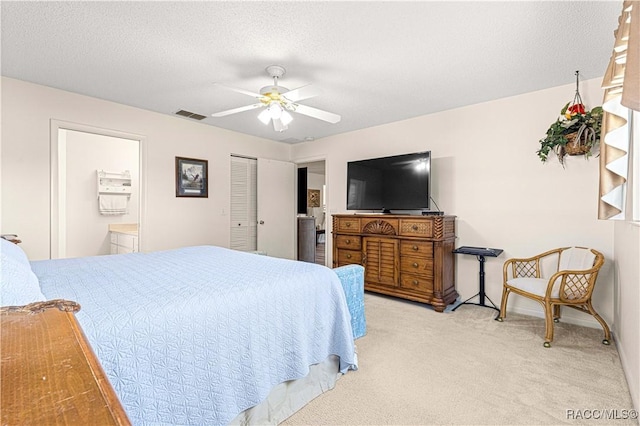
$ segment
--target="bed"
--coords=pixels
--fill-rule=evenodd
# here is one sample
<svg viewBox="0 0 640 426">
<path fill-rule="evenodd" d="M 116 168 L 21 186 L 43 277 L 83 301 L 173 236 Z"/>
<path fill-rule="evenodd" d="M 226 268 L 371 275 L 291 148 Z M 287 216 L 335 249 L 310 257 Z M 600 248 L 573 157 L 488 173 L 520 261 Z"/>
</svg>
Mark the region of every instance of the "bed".
<svg viewBox="0 0 640 426">
<path fill-rule="evenodd" d="M 275 258 L 210 246 L 189 247 L 167 251 L 28 262 L 24 253 L 15 245 L 2 241 L 3 279 L 2 305 L 24 304 L 39 300 L 64 299 L 75 301 L 82 306 L 76 317 L 133 424 L 214 424 L 279 422 L 314 396 L 332 387 L 338 375 L 357 368 L 354 337 L 362 334 L 364 317 L 351 315 L 340 274 L 362 274 L 360 270 L 335 271 L 320 265 Z M 274 396 L 286 414 L 272 413 L 267 399 Z M 300 394 L 294 387 L 301 382 L 304 391 Z"/>
</svg>

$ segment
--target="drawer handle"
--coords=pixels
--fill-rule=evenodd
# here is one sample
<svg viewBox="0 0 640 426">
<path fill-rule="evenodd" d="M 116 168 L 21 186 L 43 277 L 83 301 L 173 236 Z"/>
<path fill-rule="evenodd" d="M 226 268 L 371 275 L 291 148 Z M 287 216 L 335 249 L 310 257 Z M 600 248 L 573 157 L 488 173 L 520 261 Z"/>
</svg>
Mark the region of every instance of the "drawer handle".
<svg viewBox="0 0 640 426">
<path fill-rule="evenodd" d="M 416 286 L 420 283 L 419 282 L 418 280 L 413 280 L 413 282 L 412 282 L 414 286 Z"/>
<path fill-rule="evenodd" d="M 351 254 L 347 254 L 346 257 L 349 259 L 351 259 L 352 255 Z"/>
<path fill-rule="evenodd" d="M 413 229 L 414 231 L 418 230 L 418 226 L 416 225 L 412 225 L 411 229 L 412 227 L 412 231 Z"/>
<path fill-rule="evenodd" d="M 350 244 L 351 241 L 348 239 L 346 240 L 345 241 L 346 244 Z"/>
<path fill-rule="evenodd" d="M 416 268 L 419 266 L 418 263 L 414 262 L 412 266 Z"/>
<path fill-rule="evenodd" d="M 345 225 L 346 227 L 350 227 L 351 225 L 350 221 L 349 223 L 348 221 Z"/>
<path fill-rule="evenodd" d="M 418 246 L 415 245 L 411 248 L 415 251 L 418 251 Z"/>
</svg>

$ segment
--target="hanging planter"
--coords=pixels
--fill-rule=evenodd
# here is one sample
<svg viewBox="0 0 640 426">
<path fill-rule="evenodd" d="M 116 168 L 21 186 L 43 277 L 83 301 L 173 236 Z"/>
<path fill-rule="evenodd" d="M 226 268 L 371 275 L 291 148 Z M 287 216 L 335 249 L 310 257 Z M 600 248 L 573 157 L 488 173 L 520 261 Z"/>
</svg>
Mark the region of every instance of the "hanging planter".
<svg viewBox="0 0 640 426">
<path fill-rule="evenodd" d="M 585 155 L 585 159 L 591 156 L 592 150 L 600 141 L 600 133 L 602 118 L 602 106 L 595 107 L 591 110 L 586 110 L 579 92 L 579 71 L 576 71 L 576 91 L 573 101 L 567 103 L 561 111 L 560 116 L 548 129 L 544 138 L 539 141 L 541 146 L 537 153 L 542 162 L 546 162 L 551 152 L 555 153 L 560 163 L 564 166 L 565 156 Z"/>
</svg>

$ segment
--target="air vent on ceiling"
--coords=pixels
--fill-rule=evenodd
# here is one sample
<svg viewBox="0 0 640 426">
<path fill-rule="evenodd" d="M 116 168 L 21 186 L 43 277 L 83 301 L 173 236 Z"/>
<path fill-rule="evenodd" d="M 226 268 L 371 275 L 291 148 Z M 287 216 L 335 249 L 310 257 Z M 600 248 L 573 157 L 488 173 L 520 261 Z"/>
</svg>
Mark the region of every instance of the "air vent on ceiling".
<svg viewBox="0 0 640 426">
<path fill-rule="evenodd" d="M 295 138 L 292 137 L 285 139 L 279 141 L 282 142 L 292 144 L 294 144 L 300 142 L 301 142 L 300 139 Z"/>
<path fill-rule="evenodd" d="M 197 120 L 202 120 L 206 118 L 206 116 L 184 110 L 179 110 L 174 114 L 178 115 Z"/>
</svg>

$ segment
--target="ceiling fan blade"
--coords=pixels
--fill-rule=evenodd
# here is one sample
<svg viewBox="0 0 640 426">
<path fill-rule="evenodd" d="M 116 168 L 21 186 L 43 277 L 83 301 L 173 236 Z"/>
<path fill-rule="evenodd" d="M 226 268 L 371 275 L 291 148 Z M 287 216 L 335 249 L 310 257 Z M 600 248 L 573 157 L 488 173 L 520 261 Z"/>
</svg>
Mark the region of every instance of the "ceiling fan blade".
<svg viewBox="0 0 640 426">
<path fill-rule="evenodd" d="M 256 103 L 258 104 L 254 104 L 241 107 L 223 111 L 212 114 L 210 115 L 213 117 L 222 117 L 233 114 L 258 108 L 264 106 L 264 104 L 260 103 Z"/>
<path fill-rule="evenodd" d="M 341 120 L 341 116 L 337 114 L 332 113 L 315 108 L 303 105 L 297 104 L 296 103 L 294 111 L 301 114 L 305 115 L 325 121 L 333 124 L 337 123 Z"/>
<path fill-rule="evenodd" d="M 282 93 L 281 95 L 285 97 L 288 101 L 292 102 L 296 102 L 304 99 L 308 99 L 316 96 L 321 94 L 323 92 L 310 84 L 305 86 Z"/>
<path fill-rule="evenodd" d="M 259 99 L 264 97 L 261 94 L 234 87 L 225 85 L 221 83 L 214 83 L 213 82 L 214 86 L 219 86 L 228 90 L 234 91 L 243 94 L 254 97 Z"/>
</svg>

